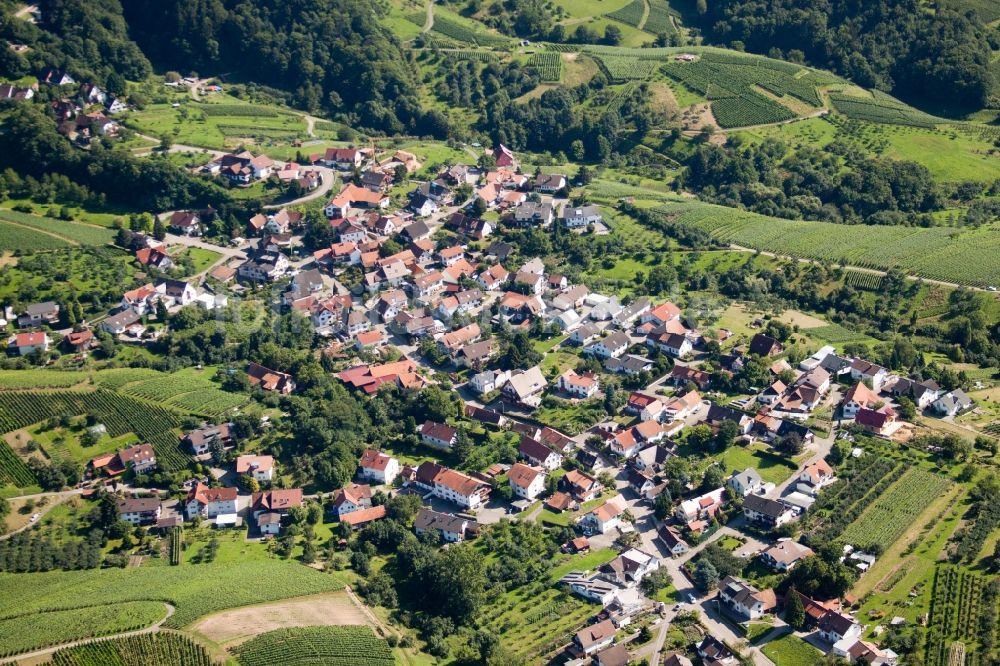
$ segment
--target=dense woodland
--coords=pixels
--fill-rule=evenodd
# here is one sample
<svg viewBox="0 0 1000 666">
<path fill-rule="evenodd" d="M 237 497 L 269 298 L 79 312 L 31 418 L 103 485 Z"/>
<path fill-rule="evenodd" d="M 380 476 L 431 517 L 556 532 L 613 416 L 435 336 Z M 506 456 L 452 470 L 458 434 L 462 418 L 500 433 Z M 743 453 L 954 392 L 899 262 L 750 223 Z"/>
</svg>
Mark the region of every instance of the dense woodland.
<svg viewBox="0 0 1000 666">
<path fill-rule="evenodd" d="M 793 59 L 803 56 L 812 65 L 833 70 L 860 85 L 889 91 L 918 105 L 931 105 L 953 111 L 986 106 L 995 95 L 996 82 L 990 70 L 990 51 L 1000 46 L 1000 35 L 975 17 L 944 8 L 928 12 L 920 0 L 876 0 L 868 3 L 849 0 L 698 0 L 705 36 L 716 43 L 741 46 L 752 52 L 775 55 L 786 54 Z"/>
</svg>

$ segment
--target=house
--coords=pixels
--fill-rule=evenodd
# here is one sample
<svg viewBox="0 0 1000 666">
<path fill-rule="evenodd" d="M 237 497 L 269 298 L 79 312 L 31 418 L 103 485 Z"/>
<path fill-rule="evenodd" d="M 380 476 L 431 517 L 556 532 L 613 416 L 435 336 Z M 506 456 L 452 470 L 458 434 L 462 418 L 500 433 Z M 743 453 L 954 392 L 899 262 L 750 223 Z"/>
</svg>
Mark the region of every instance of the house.
<svg viewBox="0 0 1000 666">
<path fill-rule="evenodd" d="M 321 160 L 329 167 L 345 171 L 350 171 L 360 167 L 364 162 L 366 155 L 366 151 L 354 148 L 327 148 Z"/>
<path fill-rule="evenodd" d="M 640 443 L 633 428 L 629 428 L 621 431 L 615 434 L 612 439 L 609 446 L 611 452 L 615 455 L 627 459 L 632 457 L 637 454 L 640 449 Z"/>
<path fill-rule="evenodd" d="M 431 531 L 436 532 L 444 542 L 462 542 L 468 533 L 478 531 L 478 524 L 470 519 L 452 514 L 436 512 L 426 508 L 420 508 L 414 521 L 414 529 L 417 535 Z"/>
<path fill-rule="evenodd" d="M 444 281 L 444 277 L 440 271 L 433 271 L 416 277 L 413 282 L 413 292 L 415 297 L 422 299 L 427 299 L 443 291 L 445 287 Z"/>
<path fill-rule="evenodd" d="M 778 571 L 785 572 L 790 570 L 803 559 L 813 556 L 814 552 L 810 548 L 790 539 L 779 541 L 761 553 L 761 559 L 767 566 Z"/>
<path fill-rule="evenodd" d="M 255 180 L 264 180 L 270 177 L 274 169 L 275 161 L 265 155 L 255 156 L 247 150 L 237 154 L 226 154 L 211 161 L 205 168 L 210 173 L 217 175 L 222 175 L 238 185 L 248 185 Z"/>
<path fill-rule="evenodd" d="M 593 354 L 603 358 L 616 358 L 624 354 L 630 345 L 630 339 L 628 335 L 621 331 L 612 331 L 611 333 L 587 346 L 583 351 L 584 354 Z"/>
<path fill-rule="evenodd" d="M 10 99 L 17 101 L 26 101 L 32 99 L 35 94 L 35 89 L 31 87 L 21 87 L 11 84 L 0 84 L 0 100 Z"/>
<path fill-rule="evenodd" d="M 559 219 L 561 223 L 569 228 L 576 228 L 589 226 L 591 224 L 603 222 L 603 218 L 597 206 L 593 205 L 588 205 L 577 207 L 568 205 L 564 207 Z"/>
<path fill-rule="evenodd" d="M 515 276 L 514 283 L 527 289 L 531 293 L 537 296 L 543 294 L 545 289 L 545 280 L 543 275 L 526 271 L 519 271 Z"/>
<path fill-rule="evenodd" d="M 749 620 L 755 620 L 772 611 L 776 608 L 776 599 L 774 591 L 770 589 L 763 591 L 758 590 L 744 581 L 732 576 L 726 576 L 721 582 L 719 586 L 718 598 L 722 605 L 740 617 Z"/>
<path fill-rule="evenodd" d="M 57 303 L 48 300 L 47 302 L 33 303 L 26 307 L 24 313 L 19 316 L 17 320 L 17 325 L 21 328 L 36 327 L 48 324 L 50 325 L 59 323 L 60 307 Z"/>
<path fill-rule="evenodd" d="M 291 265 L 283 253 L 264 250 L 253 255 L 238 267 L 237 272 L 238 279 L 254 282 L 273 282 L 283 277 L 288 271 Z"/>
<path fill-rule="evenodd" d="M 552 223 L 553 217 L 553 207 L 551 203 L 539 203 L 527 201 L 514 210 L 513 220 L 516 225 L 523 227 L 538 226 L 547 227 Z"/>
<path fill-rule="evenodd" d="M 657 326 L 664 326 L 670 322 L 679 320 L 681 315 L 681 309 L 672 302 L 667 301 L 644 313 L 640 318 L 640 323 L 643 324 L 651 323 Z"/>
<path fill-rule="evenodd" d="M 774 500 L 757 495 L 752 494 L 745 497 L 743 504 L 743 514 L 749 522 L 757 524 L 768 530 L 775 529 L 791 521 L 796 515 L 797 509 L 783 502 Z"/>
<path fill-rule="evenodd" d="M 787 387 L 782 381 L 776 380 L 769 386 L 758 394 L 757 401 L 763 404 L 772 405 L 776 403 L 784 394 L 787 388 Z"/>
<path fill-rule="evenodd" d="M 435 496 L 467 509 L 477 509 L 487 501 L 490 491 L 490 486 L 482 481 L 473 478 L 454 470 L 434 465 L 437 469 L 432 481 L 432 492 Z"/>
<path fill-rule="evenodd" d="M 130 308 L 104 319 L 99 325 L 101 329 L 113 335 L 120 335 L 127 329 L 134 324 L 140 321 L 140 317 L 135 310 Z"/>
<path fill-rule="evenodd" d="M 826 642 L 836 646 L 840 644 L 845 647 L 842 642 L 850 641 L 852 643 L 861 637 L 864 628 L 853 617 L 834 610 L 828 610 L 820 619 L 817 624 L 819 636 Z"/>
<path fill-rule="evenodd" d="M 613 317 L 616 324 L 624 328 L 630 326 L 638 318 L 650 311 L 650 303 L 648 299 L 642 297 L 635 300 L 624 307 L 616 314 Z"/>
<path fill-rule="evenodd" d="M 629 396 L 624 408 L 624 412 L 631 414 L 640 414 L 646 408 L 654 402 L 659 401 L 656 397 L 644 394 L 635 390 Z"/>
<path fill-rule="evenodd" d="M 621 516 L 627 508 L 625 499 L 621 494 L 617 494 L 583 516 L 580 520 L 580 524 L 585 532 L 604 534 L 618 526 L 621 521 Z"/>
<path fill-rule="evenodd" d="M 124 292 L 119 305 L 123 310 L 131 308 L 139 315 L 144 315 L 153 312 L 157 303 L 162 299 L 164 293 L 160 291 L 151 283 L 148 283 L 135 289 Z"/>
<path fill-rule="evenodd" d="M 814 495 L 822 488 L 831 484 L 836 480 L 832 468 L 824 460 L 820 459 L 805 466 L 799 474 L 796 487 L 800 491 L 808 493 L 806 494 Z"/>
<path fill-rule="evenodd" d="M 734 653 L 720 640 L 709 633 L 697 646 L 696 651 L 698 655 L 707 666 L 734 666 L 740 662 Z"/>
<path fill-rule="evenodd" d="M 472 377 L 469 381 L 470 388 L 479 395 L 490 393 L 502 386 L 510 377 L 510 372 L 502 370 L 497 371 L 493 370 L 485 370 Z"/>
<path fill-rule="evenodd" d="M 627 647 L 623 644 L 616 644 L 602 650 L 595 655 L 595 664 L 598 666 L 626 666 L 632 662 L 632 656 Z"/>
<path fill-rule="evenodd" d="M 151 266 L 165 271 L 174 267 L 173 260 L 167 251 L 163 248 L 147 248 L 138 249 L 135 254 L 137 262 L 143 266 Z"/>
<path fill-rule="evenodd" d="M 238 491 L 236 487 L 216 488 L 211 488 L 198 481 L 189 491 L 185 504 L 185 509 L 189 519 L 199 516 L 204 518 L 213 519 L 221 515 L 228 515 L 237 514 L 237 503 Z"/>
<path fill-rule="evenodd" d="M 598 575 L 577 571 L 571 571 L 561 578 L 559 582 L 569 587 L 572 592 L 584 598 L 606 607 L 616 601 L 618 594 L 622 590 L 619 586 L 609 583 Z M 589 543 L 584 536 L 583 540 L 588 543 L 586 544 L 589 551 Z"/>
<path fill-rule="evenodd" d="M 876 393 L 861 381 L 858 381 L 855 385 L 850 388 L 844 397 L 842 405 L 842 414 L 843 418 L 848 419 L 854 418 L 857 414 L 859 410 L 863 408 L 872 409 L 883 402 Z"/>
<path fill-rule="evenodd" d="M 77 82 L 64 70 L 53 68 L 48 68 L 39 75 L 39 82 L 55 86 L 72 85 Z"/>
<path fill-rule="evenodd" d="M 324 212 L 327 218 L 333 220 L 347 218 L 352 208 L 371 209 L 383 209 L 388 207 L 390 200 L 388 195 L 380 191 L 373 191 L 367 188 L 349 183 L 339 193 L 327 202 L 324 208 Z"/>
<path fill-rule="evenodd" d="M 604 368 L 609 372 L 631 376 L 652 370 L 654 363 L 649 358 L 631 354 L 626 354 L 618 358 L 609 358 L 604 361 Z"/>
<path fill-rule="evenodd" d="M 438 203 L 428 196 L 416 190 L 411 196 L 408 207 L 417 217 L 427 217 L 438 211 Z"/>
<path fill-rule="evenodd" d="M 547 386 L 547 382 L 544 377 L 539 366 L 535 366 L 527 370 L 514 374 L 502 385 L 501 391 L 505 399 L 532 408 L 537 407 L 541 401 L 541 394 Z"/>
<path fill-rule="evenodd" d="M 962 389 L 956 389 L 947 393 L 935 400 L 932 404 L 932 409 L 941 416 L 955 416 L 972 408 L 974 403 Z"/>
<path fill-rule="evenodd" d="M 401 232 L 408 242 L 416 242 L 430 237 L 431 231 L 425 222 L 418 220 L 405 227 Z"/>
<path fill-rule="evenodd" d="M 490 409 L 482 408 L 470 404 L 466 404 L 464 410 L 465 417 L 483 424 L 493 426 L 498 429 L 503 429 L 508 424 L 509 420 L 501 413 Z"/>
<path fill-rule="evenodd" d="M 169 218 L 168 223 L 168 227 L 173 233 L 185 236 L 192 237 L 200 236 L 202 232 L 201 227 L 201 219 L 198 213 L 193 211 L 175 211 Z"/>
<path fill-rule="evenodd" d="M 372 394 L 378 391 L 379 387 L 387 383 L 395 383 L 403 388 L 421 388 L 425 382 L 416 372 L 417 366 L 407 358 L 403 360 L 380 365 L 361 365 L 353 367 L 338 373 L 337 377 L 352 388 L 362 390 L 366 393 Z"/>
<path fill-rule="evenodd" d="M 514 169 L 518 168 L 518 162 L 513 153 L 506 147 L 502 144 L 498 144 L 497 148 L 493 149 L 492 153 L 495 159 L 497 167 L 502 167 Z"/>
<path fill-rule="evenodd" d="M 779 354 L 783 349 L 782 345 L 774 338 L 762 333 L 756 333 L 751 340 L 749 348 L 749 353 L 761 356 L 773 356 Z"/>
<path fill-rule="evenodd" d="M 225 423 L 217 425 L 205 425 L 189 432 L 184 436 L 183 441 L 190 446 L 194 455 L 201 455 L 207 453 L 211 450 L 213 444 L 217 442 L 224 447 L 230 444 L 232 439 L 230 424 Z"/>
<path fill-rule="evenodd" d="M 370 485 L 360 484 L 350 484 L 335 491 L 333 497 L 333 506 L 338 518 L 355 511 L 358 511 L 372 507 L 372 491 Z"/>
<path fill-rule="evenodd" d="M 676 557 L 685 553 L 689 550 L 689 546 L 674 527 L 666 525 L 661 525 L 657 530 L 657 536 L 661 542 L 671 555 L 672 557 Z"/>
<path fill-rule="evenodd" d="M 301 488 L 294 489 L 278 489 L 265 491 L 252 494 L 250 504 L 252 513 L 256 518 L 260 513 L 269 512 L 287 514 L 291 508 L 302 506 L 303 500 L 303 493 Z"/>
<path fill-rule="evenodd" d="M 392 184 L 393 178 L 390 174 L 374 169 L 369 169 L 362 174 L 361 179 L 361 185 L 373 192 L 387 192 Z"/>
<path fill-rule="evenodd" d="M 422 441 L 426 444 L 437 447 L 449 449 L 453 447 L 457 440 L 457 429 L 447 425 L 431 421 L 426 421 L 419 430 Z"/>
<path fill-rule="evenodd" d="M 675 510 L 675 517 L 684 523 L 688 523 L 698 519 L 705 520 L 712 517 L 724 504 L 725 489 L 721 487 L 704 494 L 681 502 Z"/>
<path fill-rule="evenodd" d="M 860 358 L 856 358 L 851 362 L 850 369 L 850 373 L 853 380 L 861 381 L 868 380 L 876 393 L 881 390 L 882 385 L 888 377 L 888 371 L 883 367 Z"/>
<path fill-rule="evenodd" d="M 639 469 L 644 470 L 648 469 L 655 472 L 662 471 L 663 466 L 669 458 L 675 455 L 675 449 L 668 448 L 660 444 L 654 444 L 644 448 L 637 453 L 631 463 Z"/>
<path fill-rule="evenodd" d="M 657 420 L 664 421 L 674 421 L 683 420 L 698 410 L 701 405 L 702 401 L 701 395 L 696 391 L 690 391 L 680 396 L 675 396 L 667 401 L 663 407 L 662 413 Z M 654 405 L 650 405 L 651 410 Z"/>
<path fill-rule="evenodd" d="M 559 486 L 567 492 L 578 502 L 587 502 L 597 497 L 603 488 L 602 484 L 593 477 L 576 469 L 572 469 L 565 474 L 559 481 Z"/>
<path fill-rule="evenodd" d="M 254 362 L 249 363 L 246 371 L 251 385 L 267 391 L 275 391 L 281 394 L 289 394 L 295 390 L 295 382 L 291 375 L 274 370 L 269 369 Z"/>
<path fill-rule="evenodd" d="M 551 194 L 563 189 L 567 187 L 567 180 L 564 174 L 540 174 L 535 178 L 534 185 L 535 191 Z"/>
<path fill-rule="evenodd" d="M 537 466 L 550 471 L 558 469 L 561 465 L 563 460 L 563 456 L 537 440 L 527 436 L 522 436 L 519 446 L 518 454 L 532 465 Z"/>
<path fill-rule="evenodd" d="M 16 351 L 18 355 L 25 356 L 37 351 L 45 352 L 49 350 L 50 340 L 46 332 L 29 332 L 27 333 L 19 333 L 11 337 L 7 348 L 12 351 Z"/>
<path fill-rule="evenodd" d="M 510 273 L 501 264 L 494 264 L 477 275 L 475 279 L 482 287 L 488 291 L 494 291 L 498 290 L 508 281 Z"/>
<path fill-rule="evenodd" d="M 91 330 L 87 329 L 83 330 L 70 332 L 65 339 L 66 343 L 75 351 L 79 353 L 89 350 L 97 344 L 97 340 Z"/>
<path fill-rule="evenodd" d="M 359 476 L 364 479 L 372 481 L 382 485 L 391 485 L 400 472 L 400 465 L 398 459 L 371 448 L 364 450 L 359 462 Z"/>
<path fill-rule="evenodd" d="M 751 494 L 760 494 L 764 489 L 764 483 L 758 472 L 752 468 L 748 468 L 741 472 L 734 472 L 727 482 L 727 486 L 737 495 L 741 497 L 745 497 Z"/>
<path fill-rule="evenodd" d="M 140 444 L 119 451 L 118 456 L 123 466 L 130 469 L 136 474 L 143 474 L 153 470 L 157 467 L 157 459 L 152 445 L 148 444 Z"/>
<path fill-rule="evenodd" d="M 493 356 L 496 350 L 495 346 L 492 340 L 485 340 L 478 342 L 465 345 L 460 348 L 454 356 L 454 361 L 457 365 L 475 369 L 479 369 L 485 366 Z"/>
<path fill-rule="evenodd" d="M 535 500 L 545 489 L 545 471 L 541 468 L 528 466 L 521 463 L 514 463 L 508 473 L 508 479 L 514 495 L 527 500 Z"/>
<path fill-rule="evenodd" d="M 683 358 L 689 355 L 693 350 L 693 344 L 687 336 L 679 333 L 663 333 L 647 340 L 647 344 L 651 343 L 656 346 L 664 352 L 676 358 Z"/>
<path fill-rule="evenodd" d="M 114 115 L 128 110 L 128 104 L 120 97 L 112 97 L 107 100 L 105 106 L 106 112 L 110 115 Z"/>
<path fill-rule="evenodd" d="M 197 290 L 194 285 L 188 282 L 179 280 L 167 279 L 158 283 L 155 288 L 157 292 L 168 307 L 175 306 L 185 306 L 195 301 L 198 295 Z"/>
<path fill-rule="evenodd" d="M 887 437 L 895 428 L 893 427 L 896 422 L 896 413 L 890 406 L 884 406 L 877 410 L 872 410 L 865 408 L 859 409 L 855 417 L 856 424 L 862 427 L 864 431 L 879 436 Z"/>
<path fill-rule="evenodd" d="M 663 666 L 693 666 L 692 661 L 683 654 L 676 652 L 671 653 L 665 653 L 664 656 Z"/>
<path fill-rule="evenodd" d="M 599 569 L 600 575 L 610 582 L 625 586 L 635 586 L 646 576 L 660 568 L 660 561 L 652 555 L 636 548 L 631 548 L 603 565 Z"/>
<path fill-rule="evenodd" d="M 596 624 L 587 627 L 580 631 L 574 636 L 573 641 L 585 657 L 599 652 L 613 643 L 617 629 L 610 619 L 606 619 Z"/>
<path fill-rule="evenodd" d="M 464 327 L 445 334 L 439 338 L 438 343 L 443 350 L 449 353 L 455 353 L 464 345 L 472 342 L 479 338 L 481 331 L 479 324 L 475 322 Z"/>
<path fill-rule="evenodd" d="M 271 482 L 273 478 L 274 462 L 274 457 L 267 455 L 242 455 L 237 457 L 236 464 L 236 473 L 239 475 L 249 475 L 259 482 L 264 483 Z"/>
<path fill-rule="evenodd" d="M 714 403 L 710 403 L 709 410 L 705 418 L 706 423 L 714 426 L 719 425 L 724 421 L 731 421 L 737 424 L 740 434 L 748 434 L 753 425 L 753 419 L 741 411 Z"/>
<path fill-rule="evenodd" d="M 593 397 L 599 390 L 600 386 L 597 376 L 593 373 L 587 372 L 581 375 L 576 373 L 573 369 L 568 369 L 558 378 L 557 387 L 566 393 L 576 398 L 585 399 Z"/>
<path fill-rule="evenodd" d="M 669 376 L 669 381 L 676 387 L 682 387 L 693 383 L 697 389 L 703 391 L 709 388 L 711 380 L 711 375 L 707 372 L 679 364 L 674 364 Z"/>
<path fill-rule="evenodd" d="M 161 512 L 160 501 L 158 497 L 125 497 L 119 499 L 117 503 L 120 517 L 124 521 L 134 526 L 153 524 L 159 519 Z"/>
</svg>

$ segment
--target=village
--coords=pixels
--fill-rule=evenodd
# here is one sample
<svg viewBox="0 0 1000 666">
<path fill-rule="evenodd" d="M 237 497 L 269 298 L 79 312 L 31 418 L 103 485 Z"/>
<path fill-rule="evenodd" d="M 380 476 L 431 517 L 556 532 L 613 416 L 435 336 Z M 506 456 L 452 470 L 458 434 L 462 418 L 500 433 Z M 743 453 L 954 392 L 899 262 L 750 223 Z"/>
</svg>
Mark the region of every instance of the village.
<svg viewBox="0 0 1000 666">
<path fill-rule="evenodd" d="M 371 442 L 358 459 L 355 482 L 315 496 L 275 484 L 277 461 L 270 455 L 241 454 L 221 466 L 216 461 L 233 445 L 231 422 L 206 423 L 183 434 L 182 448 L 212 473 L 189 481 L 185 499 L 164 501 L 143 489 L 141 480 L 157 468 L 155 449 L 146 442 L 92 459 L 87 482 L 119 490 L 121 518 L 132 525 L 167 530 L 192 521 L 245 532 L 250 540 L 278 538 L 305 504 L 319 501 L 344 538 L 386 517 L 386 499 L 402 494 L 421 498 L 413 530 L 438 537 L 442 546 L 475 539 L 484 527 L 507 519 L 564 525 L 575 533 L 562 547 L 571 556 L 612 549 L 616 555 L 592 568 L 570 570 L 556 584 L 595 604 L 593 619 L 561 650 L 563 664 L 617 666 L 644 659 L 650 663 L 734 665 L 748 655 L 757 664 L 771 663 L 758 648 L 745 649 L 746 628 L 763 621 L 775 636 L 792 629 L 780 619 L 791 603 L 805 610 L 793 632 L 824 653 L 874 666 L 894 664 L 897 654 L 862 637 L 869 624 L 838 599 L 815 599 L 792 588 L 794 600 L 742 578 L 695 565 L 697 555 L 722 542 L 735 543 L 734 556 L 759 566 L 761 580 L 775 582 L 816 553 L 793 537 L 798 523 L 837 479 L 830 451 L 845 444 L 856 461 L 874 453 L 852 443 L 852 433 L 890 443 L 906 438 L 914 410 L 947 421 L 975 406 L 961 388 L 949 390 L 823 346 L 795 363 L 784 354 L 788 328 L 760 320 L 749 339 L 719 327 L 703 328 L 672 302 L 597 293 L 546 268 L 546 256 L 530 256 L 493 236 L 503 227 L 548 233 L 607 233 L 610 225 L 599 206 L 568 198 L 568 175 L 524 175 L 514 154 L 500 144 L 475 165 L 449 164 L 434 180 L 416 183 L 405 208 L 392 209 L 387 192 L 394 181 L 420 168 L 415 155 L 402 151 L 380 154 L 368 148 L 327 149 L 299 166 L 244 151 L 215 157 L 201 171 L 243 185 L 266 179 L 294 179 L 308 193 L 336 174 L 346 183 L 322 207 L 334 242 L 305 251 L 303 214 L 291 208 L 265 210 L 246 221 L 246 237 L 196 279 L 176 279 L 168 246 L 199 241 L 208 211 L 178 211 L 163 215 L 167 239 L 128 233 L 136 263 L 150 272 L 148 284 L 122 293 L 120 303 L 95 325 L 56 331 L 60 305 L 42 301 L 4 315 L 21 330 L 8 340 L 9 353 L 38 359 L 57 344 L 85 355 L 107 335 L 126 345 L 151 344 L 167 332 L 164 319 L 186 307 L 222 312 L 232 300 L 261 296 L 276 311 L 299 313 L 323 341 L 320 353 L 336 365 L 335 377 L 353 393 L 372 396 L 388 384 L 408 392 L 439 384 L 461 397 L 462 412 L 416 424 L 422 463 Z M 716 459 L 697 477 L 678 478 L 671 464 L 697 447 L 710 450 L 744 449 L 788 469 L 776 483 L 753 466 L 735 469 Z M 516 437 L 516 458 L 463 472 L 445 465 L 474 431 L 485 437 Z M 296 376 L 253 363 L 229 371 L 245 375 L 251 389 L 281 395 L 295 394 Z M 709 629 L 691 655 L 664 649 L 670 625 L 693 618 Z M 882 553 L 867 553 L 861 543 L 847 545 L 839 560 L 861 576 Z M 730 399 L 718 384 L 752 369 L 757 382 L 743 399 Z M 602 404 L 600 418 L 581 430 L 556 417 Z M 631 626 L 651 627 L 656 638 L 633 650 Z M 816 423 L 819 411 L 833 413 L 832 422 Z M 674 601 L 657 593 L 670 585 Z"/>
</svg>

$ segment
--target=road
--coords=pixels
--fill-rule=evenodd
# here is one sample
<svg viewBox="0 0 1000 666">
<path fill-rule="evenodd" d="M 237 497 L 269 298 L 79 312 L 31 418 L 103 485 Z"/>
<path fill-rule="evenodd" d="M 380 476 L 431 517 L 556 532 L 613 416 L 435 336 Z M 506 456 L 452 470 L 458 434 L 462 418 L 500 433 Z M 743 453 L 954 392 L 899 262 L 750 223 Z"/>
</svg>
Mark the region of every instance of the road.
<svg viewBox="0 0 1000 666">
<path fill-rule="evenodd" d="M 5 540 L 16 534 L 20 533 L 40 523 L 41 520 L 47 513 L 73 495 L 78 495 L 82 493 L 82 489 L 76 489 L 67 491 L 41 493 L 33 495 L 20 496 L 8 498 L 9 500 L 34 499 L 55 497 L 56 501 L 49 502 L 44 506 L 37 509 L 33 512 L 38 514 L 39 518 L 17 529 L 0 536 L 0 540 Z"/>
<path fill-rule="evenodd" d="M 322 197 L 331 191 L 337 180 L 335 171 L 326 167 L 313 166 L 312 169 L 320 172 L 322 184 L 318 187 L 310 192 L 302 196 L 292 200 L 279 203 L 264 205 L 263 209 L 278 209 L 303 203 Z"/>
<path fill-rule="evenodd" d="M 118 639 L 126 637 L 158 632 L 162 626 L 175 612 L 175 607 L 169 603 L 163 602 L 167 610 L 166 616 L 158 622 L 148 627 L 139 630 L 108 635 L 97 638 L 92 638 L 69 642 L 26 653 L 0 659 L 0 664 L 17 662 L 47 655 L 62 649 L 101 641 Z"/>
<path fill-rule="evenodd" d="M 220 258 L 200 272 L 194 275 L 187 277 L 188 281 L 195 282 L 200 278 L 218 266 L 236 257 L 245 257 L 245 251 L 238 248 L 216 245 L 204 242 L 197 238 L 167 233 L 163 241 L 167 246 L 174 245 L 180 245 L 188 247 L 194 247 L 218 253 L 222 255 Z M 169 212 L 161 214 L 161 218 L 168 216 L 172 213 Z"/>
</svg>

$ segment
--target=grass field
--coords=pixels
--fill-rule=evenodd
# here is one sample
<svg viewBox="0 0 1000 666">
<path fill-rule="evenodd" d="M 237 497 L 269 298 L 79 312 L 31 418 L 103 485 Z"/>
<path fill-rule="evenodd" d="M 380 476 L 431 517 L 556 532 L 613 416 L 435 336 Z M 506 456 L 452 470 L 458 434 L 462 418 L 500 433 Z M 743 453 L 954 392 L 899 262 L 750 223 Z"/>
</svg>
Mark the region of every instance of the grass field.
<svg viewBox="0 0 1000 666">
<path fill-rule="evenodd" d="M 759 445 L 753 445 L 749 447 L 732 446 L 719 456 L 719 460 L 726 468 L 727 472 L 742 471 L 749 467 L 756 469 L 765 482 L 779 484 L 788 479 L 797 468 L 794 463 L 782 457 L 765 450 Z"/>
<path fill-rule="evenodd" d="M 762 652 L 778 666 L 814 666 L 822 661 L 822 654 L 815 648 L 796 636 L 789 634 L 778 639 L 767 643 L 761 648 Z"/>
<path fill-rule="evenodd" d="M 33 230 L 32 228 L 15 224 L 0 218 L 0 251 L 8 251 L 21 252 L 41 250 L 49 250 L 68 247 L 72 244 L 63 238 Z"/>
</svg>

